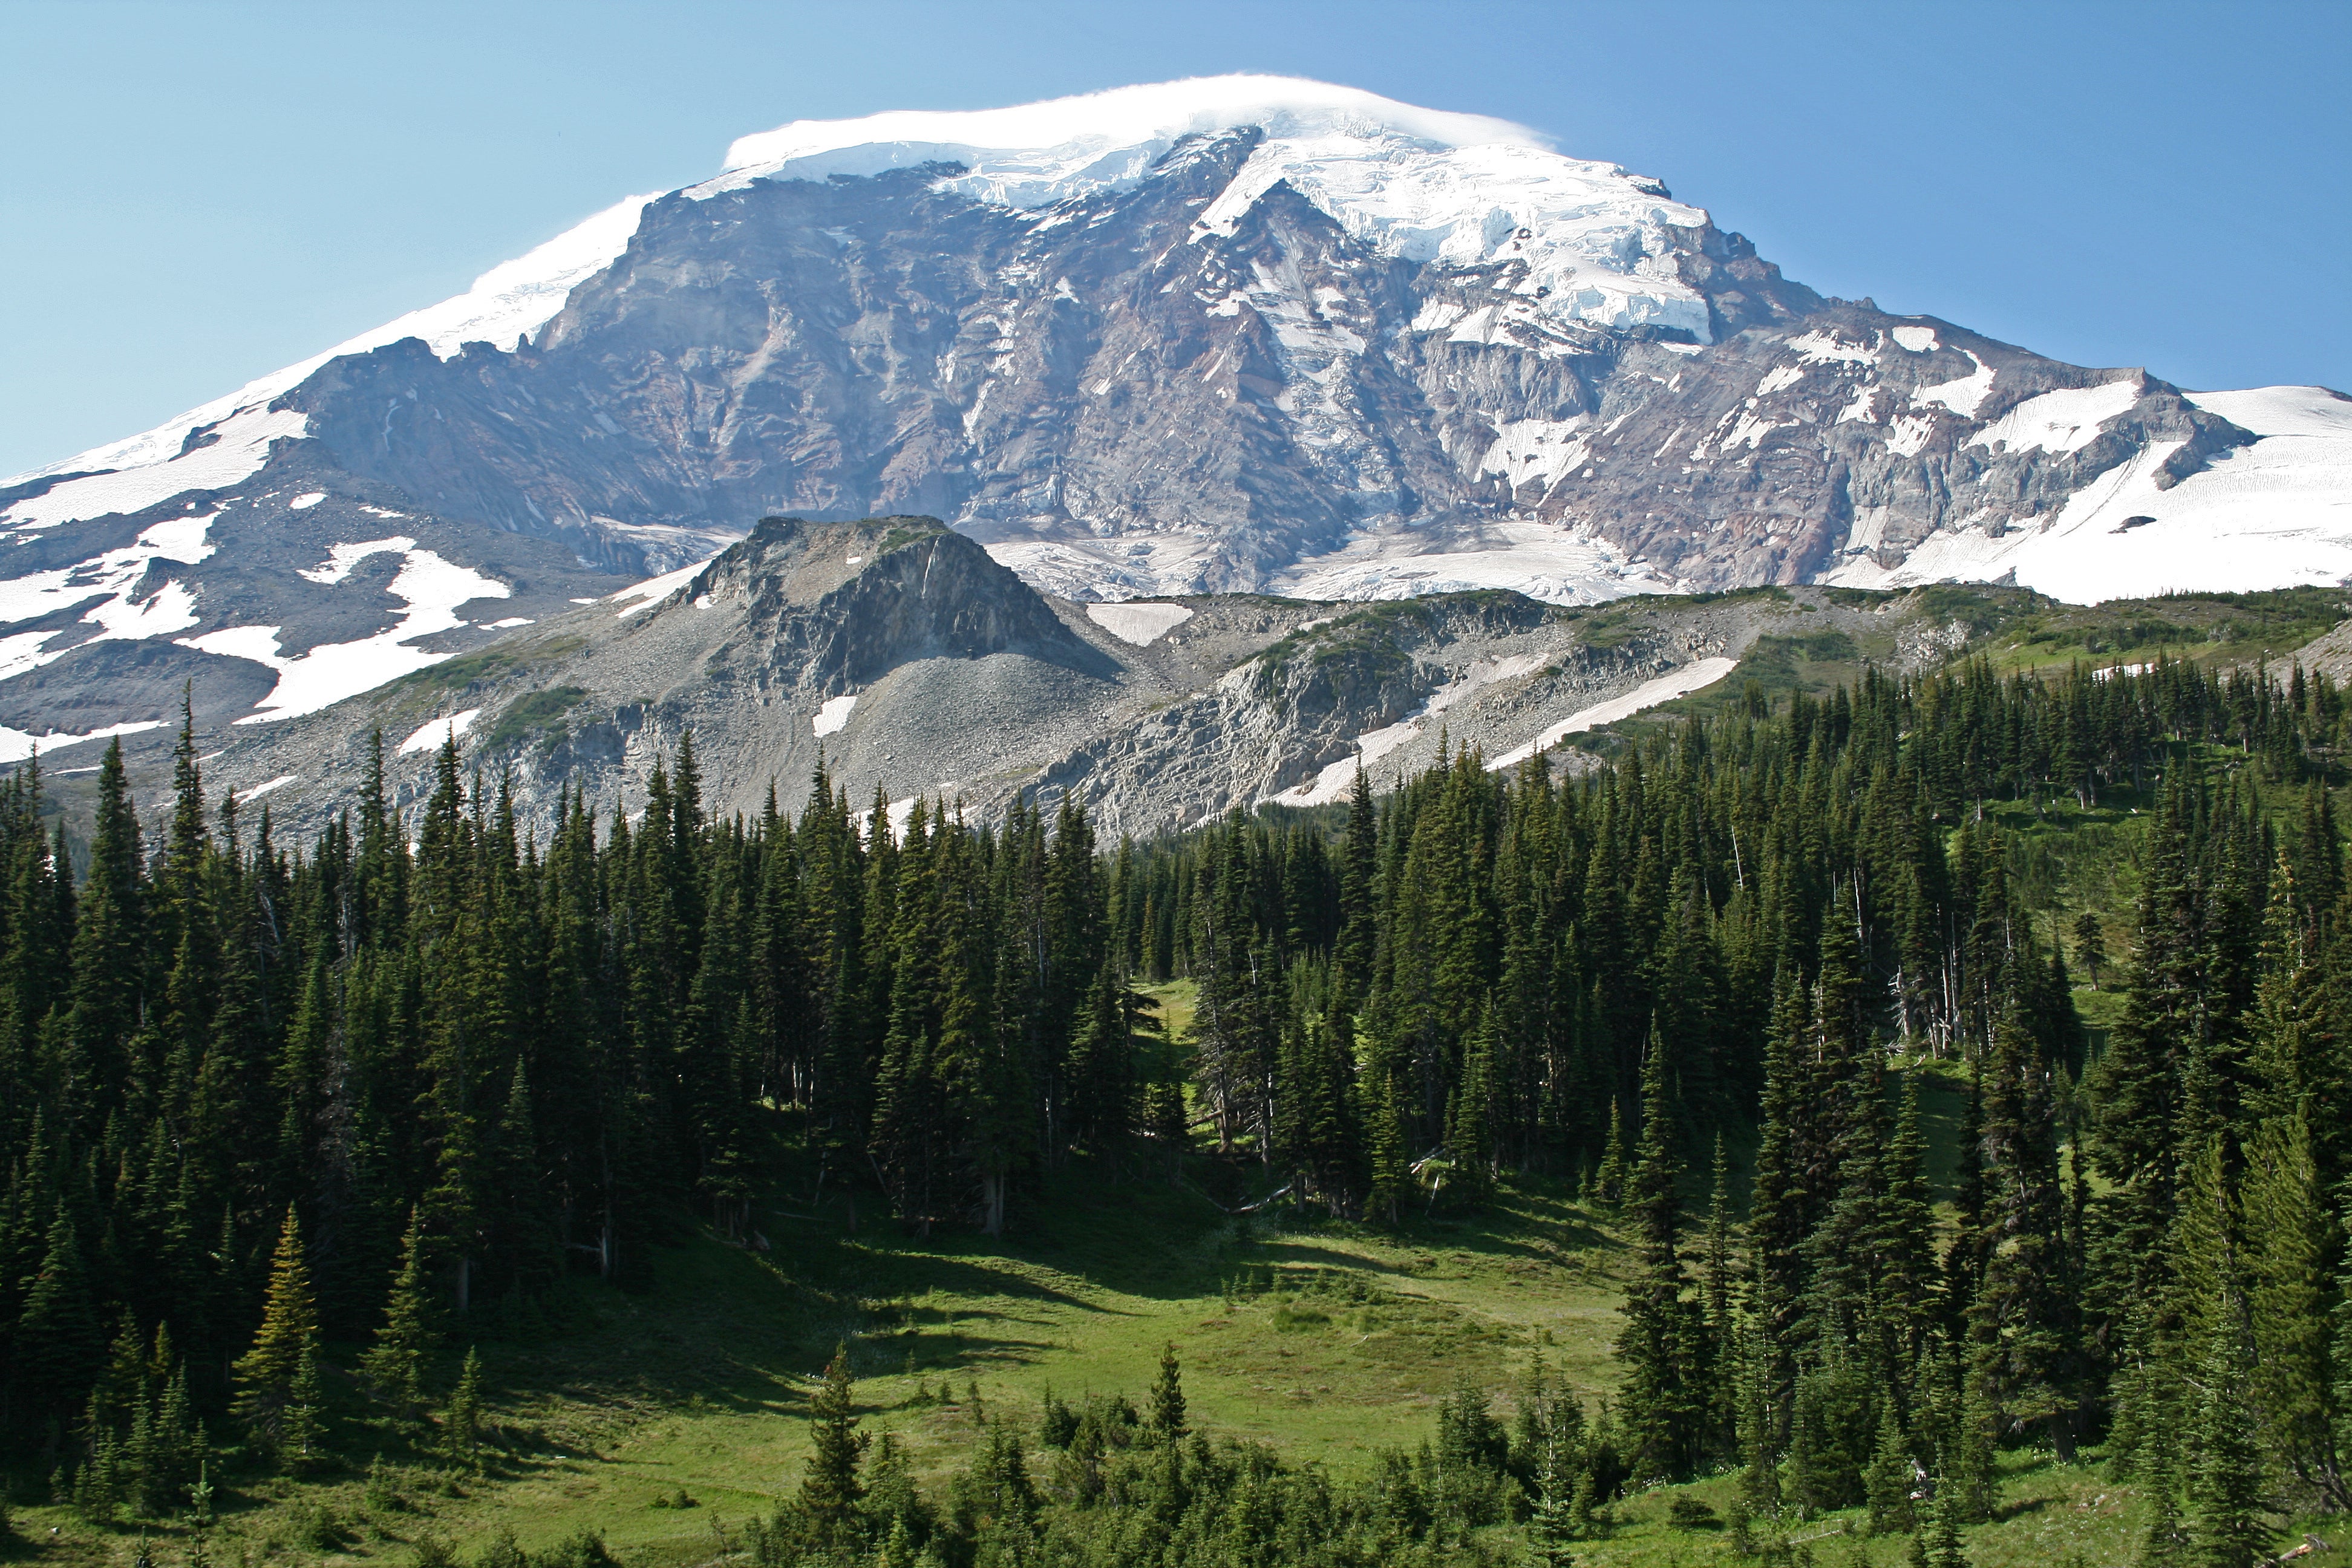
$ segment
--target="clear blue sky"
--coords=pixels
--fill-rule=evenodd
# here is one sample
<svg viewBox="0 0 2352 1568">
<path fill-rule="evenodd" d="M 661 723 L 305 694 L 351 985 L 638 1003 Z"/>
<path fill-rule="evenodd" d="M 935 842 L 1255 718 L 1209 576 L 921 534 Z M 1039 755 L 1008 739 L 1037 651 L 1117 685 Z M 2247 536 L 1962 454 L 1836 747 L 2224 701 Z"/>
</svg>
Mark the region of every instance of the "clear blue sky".
<svg viewBox="0 0 2352 1568">
<path fill-rule="evenodd" d="M 625 193 L 672 187 L 712 173 L 731 137 L 788 121 L 906 107 L 976 108 L 1186 75 L 1255 69 L 1343 81 L 1417 104 L 1509 117 L 1556 134 L 1563 151 L 1654 174 L 1811 286 L 1904 312 L 1927 312 L 2077 363 L 2140 366 L 2191 388 L 2313 381 L 2352 389 L 2352 141 L 2343 107 L 2352 4 L 1687 4 L 1104 3 L 618 4 L 0 0 L 0 56 L 12 63 L 0 118 L 0 475 L 134 431 L 467 283 Z"/>
</svg>

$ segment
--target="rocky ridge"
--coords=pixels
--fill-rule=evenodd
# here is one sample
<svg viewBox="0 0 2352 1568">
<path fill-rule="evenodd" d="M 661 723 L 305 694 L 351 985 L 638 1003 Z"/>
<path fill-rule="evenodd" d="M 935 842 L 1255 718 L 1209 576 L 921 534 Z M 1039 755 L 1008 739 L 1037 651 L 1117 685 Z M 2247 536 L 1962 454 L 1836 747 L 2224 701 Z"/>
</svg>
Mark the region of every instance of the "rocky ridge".
<svg viewBox="0 0 2352 1568">
<path fill-rule="evenodd" d="M 819 763 L 858 801 L 881 801 L 901 818 L 918 797 L 939 798 L 975 820 L 998 820 L 1012 802 L 1080 798 L 1103 831 L 1150 835 L 1269 802 L 1302 805 L 1343 799 L 1360 766 L 1381 784 L 1450 749 L 1475 748 L 1498 766 L 1583 729 L 1730 678 L 1742 657 L 1799 638 L 1828 657 L 1925 668 L 1948 658 L 1955 631 L 1905 597 L 1796 588 L 1575 609 L 1496 589 L 1362 605 L 1235 594 L 1087 604 L 1043 595 L 960 533 L 929 518 L 895 517 L 845 523 L 771 518 L 714 561 L 642 598 L 576 607 L 478 653 L 424 670 L 330 710 L 250 731 L 205 765 L 213 784 L 268 804 L 275 822 L 307 830 L 356 801 L 374 732 L 383 734 L 392 795 L 412 817 L 430 792 L 437 752 L 454 739 L 466 774 L 504 783 L 522 819 L 545 834 L 562 793 L 583 796 L 600 816 L 640 809 L 651 768 L 691 732 L 713 805 L 756 814 L 772 789 L 791 807 Z"/>
</svg>

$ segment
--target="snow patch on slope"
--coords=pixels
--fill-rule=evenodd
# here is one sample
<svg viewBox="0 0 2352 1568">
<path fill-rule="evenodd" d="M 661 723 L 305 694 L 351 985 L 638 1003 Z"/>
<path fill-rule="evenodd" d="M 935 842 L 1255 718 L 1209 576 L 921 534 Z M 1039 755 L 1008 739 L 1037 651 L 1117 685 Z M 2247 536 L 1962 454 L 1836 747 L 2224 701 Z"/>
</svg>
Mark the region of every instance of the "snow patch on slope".
<svg viewBox="0 0 2352 1568">
<path fill-rule="evenodd" d="M 820 738 L 840 732 L 845 726 L 858 700 L 857 694 L 846 694 L 830 699 L 822 704 L 812 721 L 813 734 Z"/>
<path fill-rule="evenodd" d="M 2138 377 L 2128 377 L 2090 388 L 2057 390 L 2026 400 L 1979 432 L 1968 445 L 2019 452 L 2038 448 L 2056 455 L 2080 451 L 2098 437 L 2103 422 L 2127 411 L 2138 399 L 2141 384 Z"/>
<path fill-rule="evenodd" d="M 1547 489 L 1582 463 L 1588 447 L 1576 435 L 1589 421 L 1579 415 L 1567 420 L 1526 419 L 1499 423 L 1496 429 L 1496 439 L 1486 447 L 1479 460 L 1478 472 L 1502 475 L 1514 489 L 1530 480 L 1540 480 Z"/>
<path fill-rule="evenodd" d="M 206 536 L 217 512 L 167 520 L 143 530 L 133 543 L 74 566 L 0 581 L 0 626 L 35 620 L 96 598 L 79 619 L 100 629 L 95 636 L 50 652 L 47 645 L 65 634 L 62 629 L 0 637 L 0 679 L 5 679 L 51 662 L 87 642 L 131 639 L 169 634 L 195 625 L 194 595 L 176 579 L 168 579 L 142 600 L 131 597 L 156 561 L 192 566 L 211 557 L 215 548 Z"/>
<path fill-rule="evenodd" d="M 1646 709 L 1687 695 L 1724 679 L 1737 667 L 1738 659 L 1717 657 L 1699 660 L 1670 674 L 1644 683 L 1617 698 L 1583 709 L 1543 731 L 1532 741 L 1487 763 L 1488 771 L 1501 770 L 1530 760 L 1537 752 L 1551 748 L 1570 734 L 1580 732 L 1627 718 Z"/>
<path fill-rule="evenodd" d="M 79 743 L 147 731 L 163 727 L 164 720 L 117 723 L 85 733 L 53 731 L 39 736 L 0 725 L 0 764 L 22 763 L 37 752 L 49 752 Z"/>
<path fill-rule="evenodd" d="M 63 482 L 37 496 L 16 501 L 0 515 L 0 523 L 26 529 L 48 529 L 68 521 L 140 511 L 190 491 L 221 489 L 241 482 L 261 468 L 272 442 L 280 438 L 301 438 L 307 432 L 307 416 L 298 412 L 247 407 L 225 415 L 212 443 L 181 456 Z M 43 472 L 60 471 L 103 466 L 89 453 Z M 194 422 L 173 431 L 174 452 L 188 430 L 208 422 L 188 416 Z"/>
<path fill-rule="evenodd" d="M 1675 592 L 1678 585 L 1638 561 L 1628 561 L 1604 540 L 1549 525 L 1521 522 L 1499 525 L 1487 531 L 1501 541 L 1499 547 L 1409 554 L 1426 542 L 1411 535 L 1365 537 L 1331 554 L 1305 559 L 1276 578 L 1268 591 L 1303 599 L 1391 600 L 1433 594 L 1504 588 L 1554 604 L 1590 605 L 1636 594 Z"/>
<path fill-rule="evenodd" d="M 1482 661 L 1440 688 L 1406 719 L 1358 736 L 1350 754 L 1320 769 L 1315 776 L 1288 790 L 1260 798 L 1286 805 L 1306 806 L 1330 804 L 1347 796 L 1352 790 L 1356 774 L 1376 760 L 1425 732 L 1427 721 L 1486 687 L 1531 675 L 1547 662 L 1544 654 L 1525 654 Z"/>
<path fill-rule="evenodd" d="M 256 705 L 257 712 L 236 721 L 246 726 L 307 714 L 453 657 L 408 646 L 415 640 L 466 625 L 454 612 L 458 606 L 477 599 L 510 597 L 509 585 L 444 559 L 434 551 L 402 547 L 405 563 L 385 590 L 406 605 L 394 625 L 368 637 L 342 643 L 316 645 L 299 657 L 279 652 L 278 626 L 228 627 L 175 642 L 201 652 L 251 660 L 278 671 L 278 679 L 271 692 Z M 330 581 L 316 574 L 333 571 L 338 558 L 302 574 L 315 581 Z M 392 548 L 396 542 L 382 542 L 367 549 Z"/>
<path fill-rule="evenodd" d="M 1193 617 L 1194 610 L 1182 605 L 1125 602 L 1113 604 L 1095 603 L 1087 605 L 1087 617 L 1118 638 L 1135 647 L 1148 646 Z"/>
<path fill-rule="evenodd" d="M 653 608 L 689 584 L 708 563 L 707 559 L 644 581 L 604 597 L 603 603 L 625 605 L 617 612 L 618 618 L 625 618 Z"/>
<path fill-rule="evenodd" d="M 2188 401 L 2257 435 L 2254 443 L 2224 453 L 2169 488 L 2159 486 L 2160 470 L 2182 443 L 2157 443 L 2081 489 L 2053 516 L 2010 523 L 1999 534 L 1981 526 L 1939 529 L 1892 568 L 1882 568 L 1867 556 L 1853 557 L 1822 580 L 1848 587 L 1898 588 L 1945 580 L 1991 581 L 2012 574 L 2019 584 L 2077 604 L 2152 595 L 2174 589 L 2239 591 L 2352 581 L 2352 401 L 2325 388 L 2291 386 L 2187 395 Z"/>
<path fill-rule="evenodd" d="M 403 755 L 437 750 L 446 742 L 461 737 L 470 727 L 482 710 L 477 708 L 430 720 L 409 735 L 397 748 L 396 754 Z"/>
</svg>

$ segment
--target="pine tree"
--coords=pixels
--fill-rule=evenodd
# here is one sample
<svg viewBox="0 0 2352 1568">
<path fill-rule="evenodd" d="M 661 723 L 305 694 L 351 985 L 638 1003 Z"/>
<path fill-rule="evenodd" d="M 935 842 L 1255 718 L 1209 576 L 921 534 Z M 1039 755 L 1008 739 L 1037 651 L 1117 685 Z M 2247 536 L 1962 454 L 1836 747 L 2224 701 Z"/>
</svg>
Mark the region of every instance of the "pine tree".
<svg viewBox="0 0 2352 1568">
<path fill-rule="evenodd" d="M 1172 1449 L 1191 1429 L 1186 1424 L 1186 1402 L 1181 1384 L 1180 1365 L 1172 1341 L 1164 1345 L 1159 1363 L 1158 1375 L 1150 1391 L 1145 1426 L 1154 1441 Z"/>
<path fill-rule="evenodd" d="M 483 1375 L 478 1351 L 469 1347 L 443 1416 L 442 1443 L 451 1461 L 472 1470 L 480 1468 L 480 1445 L 485 1406 Z"/>
<path fill-rule="evenodd" d="M 2260 1518 L 2263 1505 L 2261 1459 L 2254 1439 L 2254 1415 L 2246 1394 L 2250 1359 L 2235 1310 L 2217 1311 L 2200 1366 L 2187 1480 L 2189 1561 L 2203 1568 L 2242 1568 L 2265 1556 L 2268 1533 Z"/>
<path fill-rule="evenodd" d="M 1621 1407 L 1637 1478 L 1671 1480 L 1689 1473 L 1700 1453 L 1706 1416 L 1705 1326 L 1695 1303 L 1684 1299 L 1685 1279 L 1678 1247 L 1680 1225 L 1675 1136 L 1664 1050 L 1654 1033 L 1643 1071 L 1643 1113 L 1640 1155 L 1629 1185 L 1627 1216 L 1635 1232 L 1637 1275 L 1622 1310 L 1626 1322 L 1615 1347 L 1628 1368 Z"/>
<path fill-rule="evenodd" d="M 1537 1496 L 1528 1523 L 1528 1533 L 1538 1561 L 1549 1568 L 1572 1568 L 1576 1558 L 1569 1544 L 1580 1533 L 1573 1512 L 1577 1483 L 1581 1478 L 1581 1468 L 1573 1466 L 1558 1443 L 1548 1443 L 1538 1472 Z"/>
<path fill-rule="evenodd" d="M 2073 931 L 2076 963 L 2082 966 L 2088 977 L 2091 990 L 2099 990 L 2099 970 L 2106 962 L 2102 926 L 2095 912 L 2085 909 L 2077 916 Z"/>
<path fill-rule="evenodd" d="M 857 1517 L 857 1506 L 864 1493 L 859 1469 L 869 1440 L 857 1431 L 854 1383 L 845 1342 L 838 1346 L 824 1373 L 824 1384 L 812 1402 L 812 1452 L 801 1486 L 798 1505 L 820 1542 L 829 1545 L 845 1540 Z"/>
<path fill-rule="evenodd" d="M 295 1213 L 289 1206 L 273 1255 L 262 1322 L 250 1349 L 234 1364 L 235 1412 L 263 1447 L 276 1455 L 282 1466 L 300 1463 L 315 1442 L 317 1415 L 316 1374 L 317 1325 L 314 1299 Z"/>
<path fill-rule="evenodd" d="M 360 1369 L 377 1398 L 387 1404 L 402 1420 L 413 1419 L 425 1405 L 424 1384 L 427 1364 L 438 1342 L 431 1325 L 424 1276 L 421 1215 L 414 1208 L 403 1240 L 400 1264 L 394 1276 L 382 1325 L 377 1330 L 374 1344 L 361 1359 Z"/>
<path fill-rule="evenodd" d="M 1622 1103 L 1613 1098 L 1610 1104 L 1608 1128 L 1602 1160 L 1594 1173 L 1592 1190 L 1601 1204 L 1613 1207 L 1624 1202 L 1631 1163 L 1623 1133 Z"/>
</svg>

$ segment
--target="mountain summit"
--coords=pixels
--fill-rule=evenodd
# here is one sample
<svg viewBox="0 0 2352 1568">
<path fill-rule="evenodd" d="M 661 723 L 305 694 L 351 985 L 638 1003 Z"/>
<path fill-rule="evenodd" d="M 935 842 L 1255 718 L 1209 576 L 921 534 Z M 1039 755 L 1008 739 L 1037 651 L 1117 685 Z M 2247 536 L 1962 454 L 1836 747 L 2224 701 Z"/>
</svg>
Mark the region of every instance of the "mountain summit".
<svg viewBox="0 0 2352 1568">
<path fill-rule="evenodd" d="M 1556 603 L 1775 582 L 1886 586 L 1952 577 L 2012 581 L 2067 598 L 2336 581 L 2352 574 L 2352 403 L 2316 387 L 2190 394 L 2135 370 L 2084 370 L 1927 319 L 1815 295 L 1649 177 L 1563 155 L 1528 129 L 1308 81 L 1244 75 L 1139 87 L 1012 109 L 796 122 L 736 142 L 717 178 L 611 208 L 444 301 L 147 432 L 0 486 L 0 756 L 163 721 L 190 680 L 205 722 L 259 724 L 308 712 L 611 593 L 615 582 L 698 563 L 762 517 L 940 516 L 1034 585 L 1069 600 L 1249 591 L 1328 601 L 1506 586 Z"/>
</svg>

